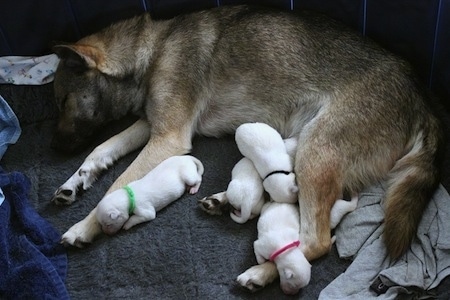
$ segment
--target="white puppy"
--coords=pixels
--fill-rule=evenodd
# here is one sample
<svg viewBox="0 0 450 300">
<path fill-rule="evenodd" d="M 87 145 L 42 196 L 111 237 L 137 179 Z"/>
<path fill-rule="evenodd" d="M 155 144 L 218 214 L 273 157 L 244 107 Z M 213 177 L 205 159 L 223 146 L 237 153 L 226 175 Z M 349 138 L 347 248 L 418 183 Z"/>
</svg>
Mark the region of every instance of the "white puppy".
<svg viewBox="0 0 450 300">
<path fill-rule="evenodd" d="M 268 202 L 263 206 L 257 227 L 258 229 L 258 238 L 254 243 L 254 250 L 257 261 L 260 265 L 267 261 L 272 261 L 276 266 L 280 279 L 280 284 L 284 293 L 289 294 L 294 294 L 309 283 L 311 270 L 311 266 L 304 256 L 299 247 L 300 243 L 298 239 L 299 235 L 300 219 L 298 205 L 285 203 Z M 275 280 L 271 272 L 265 274 L 260 271 L 265 270 L 254 267 L 252 267 L 238 276 L 237 280 L 240 285 L 252 291 L 254 291 Z M 331 210 L 330 217 L 330 226 L 333 230 L 346 214 L 356 209 L 358 198 L 355 194 L 350 201 L 342 200 L 338 199 Z"/>
<path fill-rule="evenodd" d="M 269 260 L 275 263 L 280 277 L 280 284 L 281 288 L 285 294 L 295 294 L 310 282 L 311 266 L 303 254 L 299 247 L 299 232 L 300 226 L 299 217 L 299 208 L 297 204 L 271 202 L 265 203 L 262 209 L 260 217 L 257 224 L 258 238 L 254 243 L 254 250 L 257 262 L 261 264 Z M 241 282 L 239 276 L 237 281 Z"/>
<path fill-rule="evenodd" d="M 231 174 L 231 180 L 225 192 L 217 193 L 198 201 L 200 208 L 212 215 L 221 214 L 221 210 L 227 204 L 231 205 L 230 217 L 236 222 L 242 224 L 259 215 L 262 207 L 265 201 L 264 189 L 261 177 L 249 158 L 243 157 L 234 167 Z M 290 138 L 284 140 L 288 154 L 289 154 L 293 163 L 297 145 L 297 138 Z"/>
<path fill-rule="evenodd" d="M 259 215 L 263 206 L 265 200 L 264 197 L 264 190 L 262 181 L 259 175 L 250 159 L 243 157 L 234 167 L 231 174 L 232 178 L 225 193 L 229 203 L 232 207 L 230 213 L 230 217 L 236 222 L 242 224 Z"/>
<path fill-rule="evenodd" d="M 184 156 L 174 156 L 167 159 L 162 162 L 140 180 L 134 181 L 122 189 L 117 190 L 107 195 L 99 202 L 96 212 L 96 217 L 104 233 L 113 234 L 123 227 L 126 231 L 135 225 L 152 220 L 156 217 L 156 212 L 182 196 L 187 189 L 190 194 L 195 194 L 199 189 L 202 179 L 204 168 L 201 162 L 193 156 L 186 155 Z"/>
<path fill-rule="evenodd" d="M 198 201 L 200 207 L 210 214 L 221 214 L 221 209 L 227 204 L 231 205 L 230 216 L 235 222 L 242 224 L 259 215 L 265 201 L 264 190 L 261 179 L 253 164 L 248 158 L 244 157 L 234 166 L 231 175 L 231 179 L 226 191 L 214 194 Z"/>
<path fill-rule="evenodd" d="M 277 202 L 294 203 L 297 201 L 297 196 L 298 190 L 295 180 L 295 175 L 293 171 L 293 161 L 287 152 L 285 144 L 281 136 L 275 129 L 264 123 L 245 123 L 238 127 L 236 131 L 235 138 L 238 147 L 241 153 L 252 161 L 256 169 L 263 180 L 264 189 L 268 192 L 272 200 Z"/>
</svg>

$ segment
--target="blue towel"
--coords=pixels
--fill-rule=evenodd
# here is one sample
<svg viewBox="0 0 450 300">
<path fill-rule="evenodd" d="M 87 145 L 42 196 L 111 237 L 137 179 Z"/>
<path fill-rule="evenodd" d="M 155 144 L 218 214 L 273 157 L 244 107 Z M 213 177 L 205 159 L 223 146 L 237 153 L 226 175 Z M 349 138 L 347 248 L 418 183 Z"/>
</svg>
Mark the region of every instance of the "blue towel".
<svg viewBox="0 0 450 300">
<path fill-rule="evenodd" d="M 0 168 L 0 186 L 5 196 L 5 200 L 0 206 L 0 298 L 15 299 L 70 299 L 64 283 L 67 271 L 67 257 L 65 248 L 59 244 L 60 235 L 55 228 L 38 214 L 29 203 L 27 197 L 30 187 L 30 181 L 20 172 L 6 173 Z"/>
</svg>

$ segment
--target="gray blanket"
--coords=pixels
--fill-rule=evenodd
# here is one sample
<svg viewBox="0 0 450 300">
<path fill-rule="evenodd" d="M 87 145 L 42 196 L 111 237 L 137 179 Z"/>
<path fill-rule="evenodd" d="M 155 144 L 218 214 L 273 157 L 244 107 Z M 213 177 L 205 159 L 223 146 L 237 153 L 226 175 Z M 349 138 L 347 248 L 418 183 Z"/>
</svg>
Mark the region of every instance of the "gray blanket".
<svg viewBox="0 0 450 300">
<path fill-rule="evenodd" d="M 220 139 L 196 138 L 193 143 L 194 149 L 192 154 L 200 159 L 206 167 L 200 192 L 195 196 L 186 195 L 158 213 L 155 220 L 122 232 L 113 237 L 101 236 L 91 245 L 83 249 L 67 248 L 68 262 L 66 286 L 72 299 L 267 299 L 317 299 L 323 289 L 346 270 L 352 261 L 339 258 L 335 246 L 329 254 L 313 262 L 311 283 L 294 297 L 283 295 L 277 281 L 256 294 L 251 294 L 235 285 L 235 277 L 256 263 L 252 248 L 256 235 L 256 219 L 242 225 L 234 223 L 227 214 L 215 217 L 207 215 L 197 207 L 196 199 L 224 190 L 229 182 L 232 168 L 241 156 L 231 135 Z M 65 156 L 55 152 L 49 148 L 51 137 L 55 127 L 56 109 L 53 103 L 52 86 L 18 86 L 0 85 L 0 93 L 8 102 L 18 116 L 22 127 L 22 134 L 17 143 L 9 147 L 0 164 L 7 171 L 21 171 L 31 180 L 30 202 L 32 206 L 61 233 L 86 216 L 101 198 L 111 184 L 135 157 L 137 152 L 130 154 L 109 170 L 103 173 L 91 189 L 80 194 L 77 202 L 68 207 L 58 207 L 49 202 L 53 192 L 74 172 L 94 146 L 77 155 Z M 102 135 L 97 136 L 96 144 L 101 142 L 133 121 L 129 119 L 118 123 L 111 124 Z M 444 280 L 435 291 L 440 299 L 449 299 L 450 280 Z M 448 162 L 450 155 L 446 154 L 443 183 L 446 188 L 450 187 Z"/>
<path fill-rule="evenodd" d="M 383 196 L 385 192 L 384 187 L 380 185 L 368 189 L 361 194 L 357 209 L 345 217 L 336 231 L 336 243 L 340 258 L 354 258 L 353 262 L 346 271 L 333 281 L 320 295 L 320 299 L 395 299 L 401 294 L 406 294 L 415 299 L 425 298 L 434 296 L 432 291 L 444 278 L 450 274 L 450 197 L 445 189 L 441 186 L 437 190 L 424 214 L 418 229 L 417 235 L 409 251 L 397 261 L 390 261 L 382 241 L 384 215 L 383 210 Z"/>
</svg>

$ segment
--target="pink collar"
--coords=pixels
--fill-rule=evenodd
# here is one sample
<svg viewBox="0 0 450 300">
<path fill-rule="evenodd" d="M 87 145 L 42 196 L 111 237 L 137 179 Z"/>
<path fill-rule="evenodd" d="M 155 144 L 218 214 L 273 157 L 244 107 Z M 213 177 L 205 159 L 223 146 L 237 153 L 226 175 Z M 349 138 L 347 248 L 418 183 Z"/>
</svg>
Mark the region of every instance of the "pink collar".
<svg viewBox="0 0 450 300">
<path fill-rule="evenodd" d="M 269 260 L 269 261 L 274 262 L 274 261 L 279 255 L 292 248 L 298 247 L 300 245 L 300 241 L 298 240 L 297 240 L 283 247 L 278 250 L 277 250 L 270 255 Z"/>
</svg>

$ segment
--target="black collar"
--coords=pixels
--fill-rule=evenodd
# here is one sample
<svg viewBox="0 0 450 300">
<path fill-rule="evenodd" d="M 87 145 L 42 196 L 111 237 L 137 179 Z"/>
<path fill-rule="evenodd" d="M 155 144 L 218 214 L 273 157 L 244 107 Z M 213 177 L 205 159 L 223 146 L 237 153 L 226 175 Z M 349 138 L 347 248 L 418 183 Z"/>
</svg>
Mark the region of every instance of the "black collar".
<svg viewBox="0 0 450 300">
<path fill-rule="evenodd" d="M 267 179 L 270 176 L 275 174 L 279 174 L 281 173 L 287 175 L 291 173 L 292 172 L 281 170 L 275 170 L 277 171 L 273 171 L 268 174 L 264 177 L 263 181 Z"/>
</svg>

